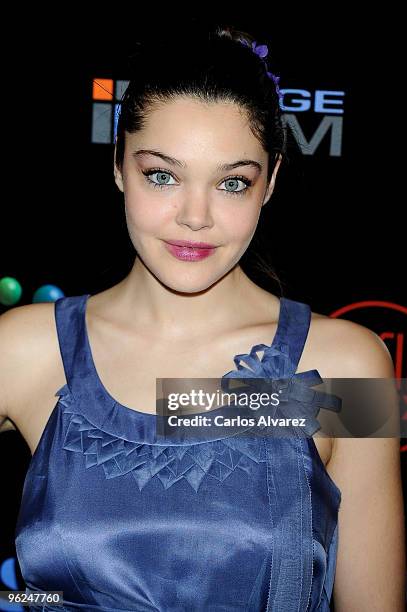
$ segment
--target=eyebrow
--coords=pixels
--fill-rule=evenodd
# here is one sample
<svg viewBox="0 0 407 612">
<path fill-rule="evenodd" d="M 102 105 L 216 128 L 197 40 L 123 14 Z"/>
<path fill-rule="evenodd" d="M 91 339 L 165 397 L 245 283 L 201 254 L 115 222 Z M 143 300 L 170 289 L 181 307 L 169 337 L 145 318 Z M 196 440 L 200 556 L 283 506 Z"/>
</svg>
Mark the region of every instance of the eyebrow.
<svg viewBox="0 0 407 612">
<path fill-rule="evenodd" d="M 169 164 L 178 166 L 183 168 L 187 167 L 186 163 L 178 160 L 159 151 L 155 150 L 142 149 L 138 149 L 131 154 L 135 159 L 139 156 L 147 155 L 151 155 L 159 157 Z M 260 173 L 263 167 L 261 163 L 255 160 L 247 159 L 243 159 L 230 163 L 219 164 L 216 168 L 216 170 L 221 171 L 226 171 L 231 170 L 238 167 L 245 166 L 251 166 L 256 168 Z"/>
</svg>

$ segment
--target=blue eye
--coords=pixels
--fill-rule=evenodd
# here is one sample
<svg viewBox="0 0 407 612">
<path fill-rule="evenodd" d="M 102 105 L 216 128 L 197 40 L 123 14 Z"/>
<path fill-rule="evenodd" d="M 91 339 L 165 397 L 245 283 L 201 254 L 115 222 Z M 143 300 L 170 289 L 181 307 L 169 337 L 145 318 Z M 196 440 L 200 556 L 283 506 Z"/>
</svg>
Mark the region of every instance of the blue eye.
<svg viewBox="0 0 407 612">
<path fill-rule="evenodd" d="M 157 169 L 153 169 L 148 171 L 143 171 L 143 173 L 146 177 L 146 179 L 152 186 L 161 188 L 165 187 L 169 183 L 158 183 L 154 181 L 152 181 L 149 177 L 155 174 L 159 175 L 159 177 L 167 176 L 173 178 L 171 174 L 170 173 L 163 170 Z"/>
<path fill-rule="evenodd" d="M 165 176 L 174 178 L 170 172 L 157 168 L 145 171 L 141 171 L 150 185 L 155 188 L 164 189 L 165 187 L 173 185 L 175 183 L 161 183 L 150 179 L 149 177 L 157 174 L 160 180 Z M 231 184 L 241 181 L 246 187 L 237 191 L 230 191 L 226 189 L 220 189 L 228 195 L 237 196 L 242 196 L 246 194 L 249 190 L 250 186 L 252 185 L 252 181 L 243 176 L 232 176 L 234 177 L 229 177 L 222 182 L 226 183 Z"/>
<path fill-rule="evenodd" d="M 225 183 L 242 182 L 246 187 L 237 191 L 229 191 L 226 189 L 221 190 L 226 192 L 226 194 L 231 195 L 243 195 L 248 191 L 251 184 L 251 181 L 250 181 L 244 177 L 240 176 L 236 176 L 234 177 L 228 177 L 230 178 L 224 180 L 223 182 Z"/>
</svg>

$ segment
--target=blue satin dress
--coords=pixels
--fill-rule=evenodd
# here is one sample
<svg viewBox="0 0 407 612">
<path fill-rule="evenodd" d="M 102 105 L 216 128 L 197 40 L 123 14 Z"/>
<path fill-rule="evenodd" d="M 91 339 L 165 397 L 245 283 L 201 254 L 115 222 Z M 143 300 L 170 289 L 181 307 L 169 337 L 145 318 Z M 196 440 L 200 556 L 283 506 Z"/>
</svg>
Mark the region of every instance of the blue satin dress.
<svg viewBox="0 0 407 612">
<path fill-rule="evenodd" d="M 206 442 L 158 443 L 155 434 L 155 416 L 119 404 L 103 386 L 93 362 L 85 320 L 88 294 L 59 298 L 55 303 L 56 326 L 67 383 L 54 394 L 58 397 L 27 470 L 15 532 L 16 553 L 27 591 L 63 590 L 63 606 L 32 604 L 31 610 L 174 612 L 202 612 L 261 611 L 284 612 L 329 611 L 335 573 L 338 539 L 338 512 L 342 493 L 327 473 L 311 435 L 321 426 L 312 418 L 310 434 L 287 437 L 255 436 L 251 439 L 225 435 Z M 285 378 L 296 382 L 297 404 L 314 417 L 320 408 L 339 409 L 330 396 L 309 388 L 323 381 L 316 370 L 296 373 L 310 325 L 311 313 L 309 305 L 282 297 L 277 332 L 271 345 L 258 344 L 248 353 L 233 357 L 237 368 L 221 377 Z"/>
</svg>

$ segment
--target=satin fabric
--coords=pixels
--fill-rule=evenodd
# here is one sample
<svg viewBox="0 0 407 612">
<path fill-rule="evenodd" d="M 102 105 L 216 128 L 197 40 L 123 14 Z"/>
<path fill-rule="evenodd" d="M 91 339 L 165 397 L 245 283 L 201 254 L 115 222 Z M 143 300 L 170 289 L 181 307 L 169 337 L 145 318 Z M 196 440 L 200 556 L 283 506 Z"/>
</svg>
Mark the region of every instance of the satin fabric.
<svg viewBox="0 0 407 612">
<path fill-rule="evenodd" d="M 328 474 L 311 437 L 296 433 L 288 437 L 249 435 L 222 435 L 208 441 L 184 439 L 168 442 L 157 441 L 154 416 L 119 404 L 107 391 L 99 377 L 94 364 L 86 328 L 85 314 L 88 294 L 59 298 L 55 303 L 55 320 L 67 383 L 55 393 L 58 398 L 27 470 L 15 533 L 16 552 L 27 591 L 63 590 L 64 606 L 34 605 L 29 610 L 74 610 L 189 612 L 269 611 L 278 612 L 329 611 L 335 573 L 338 539 L 338 513 L 342 493 Z M 309 329 L 311 312 L 308 305 L 282 297 L 276 335 L 271 345 L 255 345 L 248 354 L 234 356 L 236 368 L 222 377 L 223 383 L 237 377 L 273 377 L 291 380 L 292 399 L 281 408 L 288 414 L 292 405 L 309 417 L 309 436 L 320 428 L 316 418 L 319 408 L 339 410 L 336 398 L 309 389 L 322 380 L 316 370 L 296 374 Z"/>
</svg>

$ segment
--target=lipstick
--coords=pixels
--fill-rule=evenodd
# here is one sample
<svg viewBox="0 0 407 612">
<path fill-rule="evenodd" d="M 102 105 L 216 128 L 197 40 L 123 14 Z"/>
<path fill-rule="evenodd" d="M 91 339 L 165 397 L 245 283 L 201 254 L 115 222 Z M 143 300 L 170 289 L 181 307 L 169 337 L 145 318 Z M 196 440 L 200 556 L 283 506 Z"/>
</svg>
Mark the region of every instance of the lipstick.
<svg viewBox="0 0 407 612">
<path fill-rule="evenodd" d="M 169 253 L 178 259 L 184 261 L 199 261 L 213 254 L 216 250 L 216 246 L 208 243 L 200 242 L 195 242 L 183 240 L 169 240 L 164 242 L 165 246 Z"/>
</svg>

